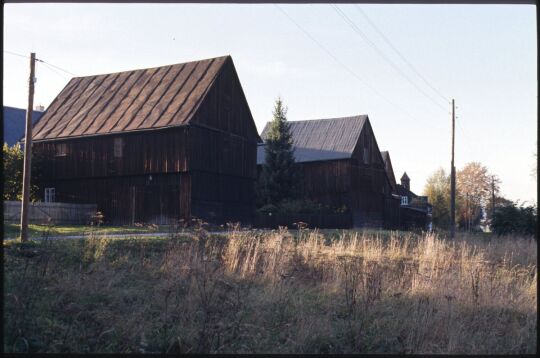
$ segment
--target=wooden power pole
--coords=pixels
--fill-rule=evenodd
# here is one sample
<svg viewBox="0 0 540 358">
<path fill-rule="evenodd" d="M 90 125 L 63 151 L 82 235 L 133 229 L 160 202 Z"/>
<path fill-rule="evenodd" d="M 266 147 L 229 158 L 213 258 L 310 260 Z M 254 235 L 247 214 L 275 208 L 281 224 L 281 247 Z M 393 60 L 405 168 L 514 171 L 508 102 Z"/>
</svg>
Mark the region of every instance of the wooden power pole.
<svg viewBox="0 0 540 358">
<path fill-rule="evenodd" d="M 454 158 L 455 131 L 455 106 L 454 99 L 452 99 L 452 138 L 451 161 L 451 196 L 450 200 L 451 212 L 451 238 L 455 238 L 455 206 L 456 184 Z"/>
<path fill-rule="evenodd" d="M 28 209 L 30 189 L 32 145 L 32 117 L 34 93 L 35 71 L 35 53 L 31 53 L 30 60 L 30 69 L 29 86 L 28 105 L 26 115 L 26 127 L 25 132 L 24 155 L 23 182 L 22 207 L 21 208 L 21 229 L 20 233 L 22 242 L 26 242 L 28 239 Z"/>
</svg>

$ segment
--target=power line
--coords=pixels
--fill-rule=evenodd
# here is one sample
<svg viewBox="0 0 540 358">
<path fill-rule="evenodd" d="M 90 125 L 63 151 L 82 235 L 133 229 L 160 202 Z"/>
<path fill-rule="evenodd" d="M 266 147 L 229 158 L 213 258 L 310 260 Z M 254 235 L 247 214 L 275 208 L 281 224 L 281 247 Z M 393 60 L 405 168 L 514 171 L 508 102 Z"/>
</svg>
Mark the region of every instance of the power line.
<svg viewBox="0 0 540 358">
<path fill-rule="evenodd" d="M 404 56 L 391 42 L 369 17 L 358 4 L 355 4 L 356 9 L 360 12 L 367 21 L 383 39 L 389 46 L 417 76 L 441 98 L 447 103 L 450 103 L 449 99 L 436 88 L 432 85 L 430 83 Z"/>
<path fill-rule="evenodd" d="M 38 60 L 38 61 L 50 66 L 51 66 L 59 70 L 71 75 L 75 77 L 79 76 L 73 73 L 63 69 L 58 66 L 54 65 L 43 60 Z"/>
<path fill-rule="evenodd" d="M 28 56 L 16 53 L 10 51 L 4 50 L 3 52 L 16 56 L 26 58 L 31 58 Z"/>
<path fill-rule="evenodd" d="M 371 85 L 367 81 L 361 77 L 342 62 L 325 47 L 302 27 L 278 5 L 274 4 L 275 7 L 279 10 L 299 29 L 316 44 L 328 55 L 338 63 L 342 67 L 348 72 L 370 89 L 377 95 L 396 108 L 401 111 L 412 119 L 416 121 L 418 119 L 413 116 L 406 111 L 398 105 L 383 95 Z M 423 121 L 433 127 L 431 122 Z"/>
<path fill-rule="evenodd" d="M 45 61 L 41 59 L 36 58 L 35 61 L 43 63 L 48 65 L 73 76 L 77 77 L 79 75 L 77 75 L 58 66 L 51 63 Z M 28 56 L 20 54 L 10 51 L 4 50 L 4 52 L 12 55 L 21 57 L 26 58 L 31 58 Z"/>
<path fill-rule="evenodd" d="M 415 83 L 391 60 L 385 55 L 383 51 L 378 48 L 362 31 L 344 12 L 335 5 L 331 3 L 331 5 L 338 15 L 352 28 L 354 32 L 361 36 L 363 40 L 367 42 L 369 46 L 373 48 L 377 53 L 380 56 L 390 65 L 406 80 L 428 99 L 435 105 L 442 109 L 443 111 L 447 112 L 447 108 L 445 108 L 438 102 L 432 97 L 423 90 Z"/>
<path fill-rule="evenodd" d="M 69 77 L 64 74 L 63 74 L 56 70 L 51 66 L 48 64 L 44 62 L 43 63 L 46 67 L 48 69 L 53 72 L 59 76 L 61 76 L 61 77 L 69 79 Z"/>
</svg>

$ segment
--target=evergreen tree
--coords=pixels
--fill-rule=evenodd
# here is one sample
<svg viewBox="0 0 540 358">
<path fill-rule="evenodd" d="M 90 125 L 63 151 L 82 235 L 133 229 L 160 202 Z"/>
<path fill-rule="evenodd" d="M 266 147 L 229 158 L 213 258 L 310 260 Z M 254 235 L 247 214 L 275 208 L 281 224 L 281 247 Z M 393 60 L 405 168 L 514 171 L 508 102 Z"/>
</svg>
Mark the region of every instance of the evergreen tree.
<svg viewBox="0 0 540 358">
<path fill-rule="evenodd" d="M 266 206 L 267 204 L 278 205 L 281 201 L 297 197 L 298 191 L 298 176 L 297 169 L 295 165 L 293 142 L 286 116 L 287 109 L 283 105 L 283 103 L 279 97 L 276 101 L 273 113 L 273 119 L 270 123 L 265 144 L 265 162 L 262 169 L 260 186 L 261 196 L 261 203 Z"/>
</svg>

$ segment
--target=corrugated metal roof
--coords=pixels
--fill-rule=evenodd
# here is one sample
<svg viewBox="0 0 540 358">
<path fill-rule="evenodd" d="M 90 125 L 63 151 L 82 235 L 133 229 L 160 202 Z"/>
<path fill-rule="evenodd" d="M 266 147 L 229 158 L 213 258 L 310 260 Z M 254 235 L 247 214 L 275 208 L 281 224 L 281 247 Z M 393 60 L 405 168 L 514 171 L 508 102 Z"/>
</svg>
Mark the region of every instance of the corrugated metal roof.
<svg viewBox="0 0 540 358">
<path fill-rule="evenodd" d="M 338 118 L 297 121 L 289 121 L 290 129 L 292 136 L 296 162 L 302 162 L 328 160 L 343 159 L 350 158 L 356 146 L 365 123 L 368 119 L 368 115 L 359 115 L 355 116 Z M 264 145 L 258 145 L 257 164 L 263 164 L 265 155 L 264 150 Z M 268 122 L 265 127 L 261 135 L 262 139 L 266 141 L 266 137 L 270 122 Z"/>
<path fill-rule="evenodd" d="M 108 134 L 122 132 L 153 129 L 183 125 L 188 123 L 203 99 L 225 62 L 230 56 L 215 58 L 154 68 L 144 69 L 108 74 L 73 78 L 59 94 L 41 118 L 33 127 L 33 140 L 39 140 Z"/>
</svg>

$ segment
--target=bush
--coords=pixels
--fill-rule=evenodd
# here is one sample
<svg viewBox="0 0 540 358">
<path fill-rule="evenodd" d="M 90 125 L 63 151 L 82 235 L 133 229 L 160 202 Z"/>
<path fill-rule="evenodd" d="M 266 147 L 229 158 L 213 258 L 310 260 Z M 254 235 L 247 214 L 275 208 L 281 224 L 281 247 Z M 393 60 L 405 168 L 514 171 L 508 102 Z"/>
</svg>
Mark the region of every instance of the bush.
<svg viewBox="0 0 540 358">
<path fill-rule="evenodd" d="M 503 206 L 496 208 L 492 218 L 491 227 L 492 231 L 499 235 L 516 234 L 533 235 L 537 238 L 537 208 L 534 206 L 518 206 L 518 203 L 511 202 Z"/>
<path fill-rule="evenodd" d="M 276 205 L 268 204 L 263 206 L 258 209 L 258 212 L 263 213 L 297 214 L 341 214 L 347 212 L 347 207 L 343 206 L 338 208 L 334 208 L 306 199 L 284 199 Z"/>
</svg>

